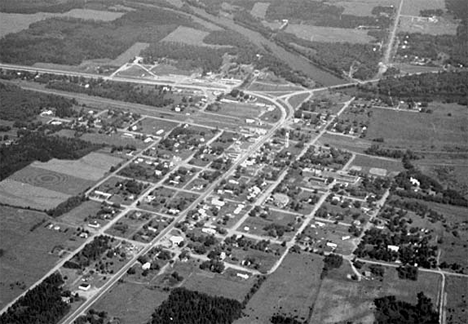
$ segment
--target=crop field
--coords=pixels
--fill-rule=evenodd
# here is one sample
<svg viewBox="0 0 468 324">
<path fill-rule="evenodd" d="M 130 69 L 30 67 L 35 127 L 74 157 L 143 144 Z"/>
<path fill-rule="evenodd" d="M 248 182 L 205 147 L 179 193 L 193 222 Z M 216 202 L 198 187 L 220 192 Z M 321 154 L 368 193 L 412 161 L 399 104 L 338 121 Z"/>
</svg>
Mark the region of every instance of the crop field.
<svg viewBox="0 0 468 324">
<path fill-rule="evenodd" d="M 57 246 L 64 246 L 66 241 L 71 237 L 73 231 L 57 231 L 45 228 L 50 217 L 43 213 L 0 206 L 0 238 L 2 254 L 0 265 L 0 284 L 1 288 L 0 299 L 0 308 L 24 291 L 14 284 L 16 283 L 23 284 L 28 287 L 43 276 L 59 259 L 56 254 L 49 253 Z M 44 220 L 45 222 L 34 229 L 35 224 L 39 224 Z M 13 283 L 13 288 L 9 287 Z"/>
<path fill-rule="evenodd" d="M 412 17 L 404 16 L 400 18 L 398 32 L 418 33 L 434 35 L 456 35 L 457 28 L 457 24 L 455 22 L 439 17 L 437 22 L 432 22 L 427 20 L 427 18 L 419 17 Z"/>
<path fill-rule="evenodd" d="M 111 21 L 121 17 L 124 13 L 120 12 L 102 11 L 87 9 L 74 9 L 65 13 L 43 13 L 43 12 L 31 14 L 26 14 L 8 13 L 0 12 L 0 38 L 8 34 L 18 32 L 22 30 L 28 29 L 31 24 L 46 19 L 56 17 L 60 17 L 84 19 L 107 21 Z"/>
<path fill-rule="evenodd" d="M 404 169 L 400 160 L 395 160 L 387 158 L 372 157 L 370 156 L 358 154 L 352 163 L 352 168 L 361 167 L 360 171 L 368 173 L 374 168 L 384 169 L 386 171 L 386 175 L 393 174 L 403 171 Z"/>
<path fill-rule="evenodd" d="M 345 322 L 374 323 L 373 306 L 373 302 L 374 298 L 382 297 L 394 294 L 397 298 L 410 303 L 417 303 L 416 294 L 422 291 L 436 304 L 440 285 L 440 276 L 436 274 L 419 272 L 417 281 L 404 280 L 399 279 L 395 268 L 386 267 L 383 280 L 368 280 L 364 279 L 359 282 L 347 279 L 345 275 L 353 273 L 348 262 L 344 262 L 340 269 L 331 271 L 328 276 L 323 281 L 313 312 L 311 323 L 330 323 Z"/>
<path fill-rule="evenodd" d="M 397 0 L 334 0 L 328 1 L 334 5 L 342 7 L 346 10 L 342 13 L 347 15 L 362 16 L 372 16 L 372 9 L 377 6 L 388 6 L 392 5 L 397 6 L 399 1 Z"/>
<path fill-rule="evenodd" d="M 119 318 L 122 324 L 127 324 L 146 323 L 151 319 L 151 315 L 158 306 L 168 297 L 169 293 L 155 287 L 147 285 L 142 285 L 141 283 L 133 282 L 131 276 L 125 276 L 122 283 L 120 282 L 107 292 L 92 308 L 101 311 L 106 311 L 111 316 Z"/>
<path fill-rule="evenodd" d="M 8 179 L 4 179 L 0 184 L 0 203 L 9 205 L 36 209 L 41 210 L 46 210 L 51 209 L 72 196 L 66 194 L 31 185 Z"/>
<path fill-rule="evenodd" d="M 88 180 L 96 181 L 103 177 L 108 172 L 111 167 L 116 165 L 122 161 L 122 159 L 105 154 L 93 152 L 78 160 L 63 160 L 53 159 L 45 163 L 37 162 L 32 163 L 31 166 L 68 175 L 77 177 Z"/>
<path fill-rule="evenodd" d="M 300 24 L 289 24 L 287 28 L 286 27 L 286 32 L 293 34 L 300 38 L 307 40 L 321 42 L 332 42 L 330 43 L 340 42 L 359 43 L 364 44 L 372 42 L 375 39 L 367 34 L 367 31 L 363 30 L 352 29 L 346 28 L 337 28 L 316 26 Z"/>
<path fill-rule="evenodd" d="M 251 15 L 257 18 L 264 19 L 270 3 L 266 2 L 256 2 L 250 12 Z"/>
<path fill-rule="evenodd" d="M 94 182 L 95 181 L 87 180 L 62 173 L 56 172 L 42 168 L 38 168 L 31 166 L 27 166 L 9 177 L 9 179 L 34 186 L 44 188 L 52 191 L 56 191 L 70 195 L 76 195 L 91 187 Z"/>
<path fill-rule="evenodd" d="M 260 324 L 269 323 L 271 316 L 278 312 L 288 315 L 295 316 L 300 320 L 309 318 L 309 309 L 316 301 L 316 297 L 320 288 L 320 274 L 323 264 L 321 257 L 317 256 L 301 255 L 293 253 L 289 253 L 279 268 L 263 283 L 261 287 L 248 303 L 244 312 L 247 315 L 233 323 L 238 324 Z"/>
<path fill-rule="evenodd" d="M 446 305 L 446 319 L 447 323 L 456 324 L 463 324 L 468 323 L 468 293 L 468 278 L 464 277 L 446 276 L 446 292 L 447 296 Z"/>
<path fill-rule="evenodd" d="M 367 138 L 375 138 L 384 137 L 386 146 L 405 149 L 407 148 L 423 150 L 442 150 L 452 147 L 468 147 L 468 132 L 466 131 L 468 123 L 468 115 L 464 112 L 465 108 L 454 106 L 452 107 L 434 107 L 433 114 L 406 112 L 383 109 L 375 109 L 367 133 Z"/>
<path fill-rule="evenodd" d="M 109 65 L 119 66 L 119 67 L 126 63 L 127 63 L 133 59 L 134 57 L 139 55 L 142 50 L 146 49 L 149 45 L 149 43 L 144 43 L 138 42 L 134 44 L 124 52 L 119 55 L 118 57 L 113 60 L 108 62 Z"/>
<path fill-rule="evenodd" d="M 403 3 L 402 14 L 405 15 L 419 16 L 421 10 L 436 9 L 440 9 L 445 10 L 445 0 L 412 0 L 410 1 L 404 1 Z"/>
</svg>

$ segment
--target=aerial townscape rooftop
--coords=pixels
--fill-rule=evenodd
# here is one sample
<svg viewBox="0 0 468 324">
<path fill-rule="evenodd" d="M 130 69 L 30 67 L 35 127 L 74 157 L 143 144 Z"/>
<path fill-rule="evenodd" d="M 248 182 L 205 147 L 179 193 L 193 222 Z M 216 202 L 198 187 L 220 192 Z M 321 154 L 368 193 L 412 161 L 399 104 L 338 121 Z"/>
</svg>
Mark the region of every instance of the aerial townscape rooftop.
<svg viewBox="0 0 468 324">
<path fill-rule="evenodd" d="M 0 324 L 468 324 L 468 0 L 4 0 L 0 2 Z"/>
</svg>

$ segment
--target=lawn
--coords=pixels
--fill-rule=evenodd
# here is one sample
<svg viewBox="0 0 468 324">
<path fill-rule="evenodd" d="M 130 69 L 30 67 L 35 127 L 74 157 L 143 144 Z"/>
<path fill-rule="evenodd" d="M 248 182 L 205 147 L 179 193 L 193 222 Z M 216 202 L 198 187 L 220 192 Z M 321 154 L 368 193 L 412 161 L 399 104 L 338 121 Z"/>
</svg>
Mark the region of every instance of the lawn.
<svg viewBox="0 0 468 324">
<path fill-rule="evenodd" d="M 328 42 L 332 43 L 341 42 L 356 43 L 365 44 L 370 43 L 375 39 L 368 35 L 366 30 L 361 30 L 345 28 L 337 28 L 316 26 L 301 24 L 289 24 L 286 29 L 286 32 L 293 34 L 300 38 L 310 41 L 323 42 Z"/>
<path fill-rule="evenodd" d="M 53 247 L 72 248 L 78 247 L 76 243 L 69 241 L 73 234 L 73 230 L 67 229 L 63 227 L 59 230 L 54 230 L 46 228 L 46 224 L 50 223 L 51 218 L 44 213 L 12 208 L 10 207 L 0 206 L 0 247 L 2 254 L 0 264 L 0 284 L 1 288 L 0 299 L 0 308 L 3 308 L 10 301 L 24 291 L 14 283 L 28 287 L 39 279 L 60 260 L 58 255 L 50 252 L 55 248 Z M 13 290 L 9 285 L 13 283 Z"/>
<path fill-rule="evenodd" d="M 468 115 L 465 106 L 434 104 L 429 106 L 433 113 L 420 113 L 397 111 L 385 109 L 374 109 L 370 124 L 367 133 L 367 138 L 384 138 L 384 146 L 400 149 L 429 150 L 445 150 L 456 147 L 468 148 Z"/>
<path fill-rule="evenodd" d="M 419 272 L 418 281 L 412 281 L 399 279 L 395 268 L 386 267 L 383 280 L 376 278 L 369 280 L 364 279 L 359 282 L 347 278 L 347 276 L 353 273 L 348 262 L 344 261 L 340 269 L 331 271 L 323 281 L 313 312 L 311 323 L 332 323 L 345 322 L 374 323 L 373 306 L 373 299 L 390 295 L 394 295 L 401 300 L 412 303 L 417 303 L 416 295 L 422 290 L 436 305 L 440 286 L 440 276 L 436 274 Z M 364 268 L 359 271 L 368 270 Z"/>
<path fill-rule="evenodd" d="M 317 256 L 301 255 L 290 252 L 281 265 L 262 285 L 246 306 L 244 317 L 234 322 L 236 324 L 260 324 L 269 323 L 270 318 L 277 312 L 283 313 L 287 315 L 296 316 L 300 319 L 308 319 L 310 308 L 315 302 L 320 286 L 320 273 L 323 266 L 321 257 Z"/>
</svg>

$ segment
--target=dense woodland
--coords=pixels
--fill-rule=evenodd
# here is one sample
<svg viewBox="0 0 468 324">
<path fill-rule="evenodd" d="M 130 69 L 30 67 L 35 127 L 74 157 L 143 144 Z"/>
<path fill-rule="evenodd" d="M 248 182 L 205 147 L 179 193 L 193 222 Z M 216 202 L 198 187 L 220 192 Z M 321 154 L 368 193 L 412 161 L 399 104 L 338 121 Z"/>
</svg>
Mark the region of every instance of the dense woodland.
<svg viewBox="0 0 468 324">
<path fill-rule="evenodd" d="M 42 110 L 47 110 L 51 109 L 55 111 L 55 115 L 62 118 L 71 117 L 77 113 L 72 109 L 73 105 L 77 104 L 74 99 L 68 99 L 60 96 L 40 93 L 21 89 L 20 87 L 13 85 L 0 82 L 0 119 L 12 121 L 26 122 L 35 119 Z"/>
<path fill-rule="evenodd" d="M 195 291 L 191 291 L 184 288 L 177 288 L 172 290 L 167 300 L 162 303 L 155 311 L 152 315 L 152 319 L 149 324 L 171 323 L 176 324 L 210 324 L 214 323 L 221 324 L 229 324 L 241 317 L 242 305 L 238 301 L 221 297 L 214 297 L 201 293 Z"/>
<path fill-rule="evenodd" d="M 62 297 L 69 297 L 71 292 L 62 290 L 63 279 L 59 273 L 55 273 L 47 278 L 41 283 L 27 293 L 22 297 L 4 313 L 0 317 L 0 323 L 5 324 L 53 324 L 58 323 L 65 314 L 69 311 L 70 307 L 67 303 L 62 300 Z"/>
<path fill-rule="evenodd" d="M 393 103 L 391 98 L 414 102 L 430 102 L 436 100 L 447 102 L 457 102 L 463 105 L 467 105 L 468 101 L 468 72 L 441 72 L 437 73 L 428 73 L 417 75 L 411 75 L 399 77 L 390 77 L 380 80 L 376 86 L 370 85 L 359 85 L 359 96 L 364 97 L 377 97 L 390 105 Z"/>
<path fill-rule="evenodd" d="M 98 260 L 106 251 L 112 247 L 111 242 L 113 239 L 108 236 L 101 235 L 93 239 L 91 243 L 86 244 L 83 249 L 73 256 L 73 258 L 69 261 L 65 262 L 64 267 L 74 269 L 83 269 L 90 265 L 94 261 Z"/>
<path fill-rule="evenodd" d="M 35 133 L 30 133 L 22 137 L 16 142 L 9 146 L 0 146 L 0 180 L 3 180 L 12 174 L 28 165 L 34 161 L 46 162 L 53 158 L 62 159 L 69 159 L 73 160 L 78 159 L 95 150 L 102 146 L 94 144 L 89 142 L 73 138 L 67 138 L 55 136 L 48 136 L 39 132 Z"/>
<path fill-rule="evenodd" d="M 397 300 L 395 296 L 390 296 L 378 298 L 374 300 L 375 308 L 375 323 L 380 324 L 392 324 L 396 323 L 401 324 L 439 324 L 439 314 L 434 308 L 432 301 L 421 292 L 417 294 L 418 301 L 416 305 L 410 304 L 403 301 Z"/>
<path fill-rule="evenodd" d="M 186 16 L 165 10 L 147 8 L 143 10 L 130 11 L 118 19 L 108 22 L 68 18 L 51 18 L 31 24 L 29 29 L 7 35 L 0 40 L 0 61 L 7 63 L 24 64 L 29 65 L 39 62 L 75 65 L 80 64 L 83 60 L 108 58 L 113 60 L 136 42 L 143 42 L 156 43 L 167 35 L 180 25 L 191 27 L 197 27 Z"/>
</svg>

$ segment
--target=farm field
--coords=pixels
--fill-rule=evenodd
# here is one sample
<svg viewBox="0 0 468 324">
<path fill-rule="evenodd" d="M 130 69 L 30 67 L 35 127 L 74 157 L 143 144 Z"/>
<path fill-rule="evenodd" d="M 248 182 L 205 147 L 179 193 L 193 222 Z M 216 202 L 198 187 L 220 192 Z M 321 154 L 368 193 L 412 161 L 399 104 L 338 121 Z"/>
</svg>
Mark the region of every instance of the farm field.
<svg viewBox="0 0 468 324">
<path fill-rule="evenodd" d="M 330 0 L 328 2 L 334 5 L 342 7 L 346 10 L 342 13 L 347 15 L 362 16 L 372 16 L 372 9 L 377 6 L 388 6 L 392 5 L 397 6 L 399 1 L 397 0 L 338 0 Z"/>
<path fill-rule="evenodd" d="M 300 24 L 289 24 L 285 31 L 289 33 L 293 34 L 300 38 L 311 41 L 324 42 L 329 42 L 331 43 L 340 42 L 359 43 L 364 44 L 372 42 L 374 38 L 368 35 L 366 30 L 360 30 L 345 28 L 337 28 L 316 26 Z"/>
<path fill-rule="evenodd" d="M 76 195 L 91 187 L 94 181 L 84 179 L 42 168 L 38 168 L 30 165 L 18 171 L 8 178 L 10 179 L 33 186 L 44 188 L 52 191 L 56 191 L 70 195 Z"/>
<path fill-rule="evenodd" d="M 447 296 L 446 305 L 446 319 L 447 323 L 456 324 L 463 324 L 468 323 L 468 297 L 467 293 L 468 289 L 468 278 L 450 276 L 446 276 L 446 292 Z"/>
<path fill-rule="evenodd" d="M 40 210 L 46 210 L 51 209 L 72 196 L 66 194 L 31 185 L 13 180 L 5 179 L 0 184 L 0 203 L 8 205 L 35 209 Z"/>
<path fill-rule="evenodd" d="M 83 179 L 96 181 L 103 177 L 108 170 L 122 161 L 122 159 L 105 154 L 93 152 L 78 160 L 63 160 L 53 159 L 45 163 L 39 162 L 33 162 L 31 166 L 61 173 L 72 176 L 78 177 Z"/>
<path fill-rule="evenodd" d="M 11 33 L 15 33 L 28 28 L 32 24 L 39 21 L 54 17 L 63 18 L 70 18 L 85 19 L 105 21 L 111 21 L 120 17 L 125 13 L 121 12 L 102 11 L 87 9 L 74 9 L 64 13 L 43 13 L 43 12 L 32 14 L 26 14 L 8 13 L 0 12 L 0 38 Z"/>
<path fill-rule="evenodd" d="M 262 19 L 264 19 L 270 3 L 266 2 L 255 2 L 255 3 L 250 13 L 253 16 Z"/>
<path fill-rule="evenodd" d="M 465 108 L 455 105 L 432 105 L 428 108 L 433 109 L 433 113 L 418 113 L 397 111 L 385 109 L 374 109 L 370 124 L 367 133 L 367 138 L 384 138 L 385 142 L 384 146 L 402 149 L 425 150 L 444 150 L 455 147 L 461 147 L 468 150 L 468 134 L 466 131 L 466 125 L 468 125 L 468 116 Z"/>
<path fill-rule="evenodd" d="M 405 1 L 403 2 L 403 6 L 401 14 L 406 15 L 418 16 L 420 15 L 420 11 L 423 10 L 440 9 L 445 10 L 445 1 L 443 0 L 413 0 L 409 1 Z"/>
<path fill-rule="evenodd" d="M 316 301 L 316 297 L 320 288 L 320 274 L 323 264 L 320 256 L 306 256 L 293 253 L 289 253 L 279 268 L 271 275 L 267 279 L 246 306 L 245 313 L 247 315 L 233 323 L 238 324 L 260 324 L 269 323 L 270 317 L 279 312 L 289 315 L 296 316 L 300 319 L 308 319 L 310 308 Z"/>
<path fill-rule="evenodd" d="M 314 308 L 311 323 L 321 323 L 325 324 L 329 323 L 346 322 L 374 323 L 373 306 L 373 299 L 390 295 L 395 295 L 397 299 L 412 303 L 418 302 L 416 296 L 418 292 L 423 291 L 425 295 L 432 299 L 433 303 L 437 303 L 438 292 L 440 285 L 440 276 L 435 274 L 419 272 L 417 281 L 404 280 L 399 279 L 395 268 L 386 267 L 383 280 L 374 279 L 368 280 L 364 279 L 359 282 L 347 279 L 346 275 L 353 273 L 349 263 L 345 261 L 339 269 L 331 271 L 328 276 L 324 279 Z"/>
<path fill-rule="evenodd" d="M 398 32 L 417 33 L 427 34 L 434 35 L 456 35 L 457 27 L 457 23 L 441 17 L 439 17 L 437 22 L 433 22 L 429 21 L 425 18 L 402 16 L 399 23 Z"/>
<path fill-rule="evenodd" d="M 123 283 L 119 282 L 96 303 L 93 308 L 100 311 L 106 311 L 109 315 L 120 319 L 120 324 L 129 324 L 146 323 L 151 319 L 151 315 L 158 306 L 168 297 L 169 293 L 159 288 L 148 285 L 144 285 L 138 282 L 133 282 L 131 277 L 128 276 L 123 278 Z"/>
<path fill-rule="evenodd" d="M 0 247 L 2 254 L 0 265 L 0 308 L 2 308 L 11 300 L 24 291 L 19 286 L 28 287 L 43 276 L 59 259 L 58 255 L 50 253 L 55 247 L 61 247 L 65 248 L 71 243 L 68 239 L 72 236 L 73 230 L 54 230 L 45 228 L 51 218 L 45 213 L 19 209 L 4 206 L 0 206 Z"/>
</svg>

